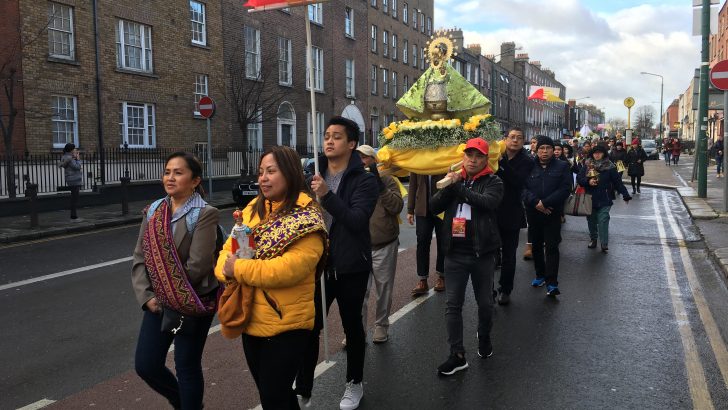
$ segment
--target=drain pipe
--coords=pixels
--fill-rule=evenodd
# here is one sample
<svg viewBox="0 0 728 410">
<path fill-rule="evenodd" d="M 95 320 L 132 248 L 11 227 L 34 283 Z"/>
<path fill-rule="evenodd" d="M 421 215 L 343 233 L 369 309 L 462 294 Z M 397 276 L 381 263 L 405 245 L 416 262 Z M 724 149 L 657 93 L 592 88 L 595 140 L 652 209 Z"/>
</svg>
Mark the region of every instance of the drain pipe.
<svg viewBox="0 0 728 410">
<path fill-rule="evenodd" d="M 99 40 L 98 17 L 98 0 L 92 0 L 92 4 L 94 25 L 94 37 L 95 59 L 95 63 L 96 77 L 95 75 L 96 89 L 97 117 L 98 155 L 99 153 L 99 175 L 101 186 L 105 185 L 105 156 L 102 117 L 101 82 L 101 77 L 99 53 Z"/>
</svg>

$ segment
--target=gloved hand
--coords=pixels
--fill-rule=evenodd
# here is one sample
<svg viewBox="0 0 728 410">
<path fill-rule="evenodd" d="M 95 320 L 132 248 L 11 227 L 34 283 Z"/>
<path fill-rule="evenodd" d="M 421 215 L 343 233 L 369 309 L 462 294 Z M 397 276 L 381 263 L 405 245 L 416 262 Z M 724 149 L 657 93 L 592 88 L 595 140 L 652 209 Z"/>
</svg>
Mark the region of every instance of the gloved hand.
<svg viewBox="0 0 728 410">
<path fill-rule="evenodd" d="M 369 168 L 371 174 L 375 176 L 378 185 L 379 191 L 378 190 L 379 193 L 383 192 L 386 188 L 386 187 L 379 174 L 376 164 L 372 164 Z"/>
</svg>

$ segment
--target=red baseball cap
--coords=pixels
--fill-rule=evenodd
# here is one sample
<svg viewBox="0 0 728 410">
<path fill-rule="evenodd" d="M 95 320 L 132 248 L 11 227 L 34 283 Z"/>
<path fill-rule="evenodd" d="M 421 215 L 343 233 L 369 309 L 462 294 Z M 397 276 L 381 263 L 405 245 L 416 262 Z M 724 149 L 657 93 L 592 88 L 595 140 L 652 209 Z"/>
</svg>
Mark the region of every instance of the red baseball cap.
<svg viewBox="0 0 728 410">
<path fill-rule="evenodd" d="M 489 152 L 489 147 L 487 142 L 481 138 L 473 138 L 468 140 L 466 144 L 465 150 L 471 149 L 475 149 L 479 151 L 484 155 L 488 156 Z"/>
</svg>

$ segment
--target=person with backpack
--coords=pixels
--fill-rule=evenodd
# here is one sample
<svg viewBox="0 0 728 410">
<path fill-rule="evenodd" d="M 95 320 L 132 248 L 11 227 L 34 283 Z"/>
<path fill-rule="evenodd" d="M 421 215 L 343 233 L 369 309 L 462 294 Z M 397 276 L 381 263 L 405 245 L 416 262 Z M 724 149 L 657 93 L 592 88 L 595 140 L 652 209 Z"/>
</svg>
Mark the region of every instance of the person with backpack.
<svg viewBox="0 0 728 410">
<path fill-rule="evenodd" d="M 183 409 L 202 409 L 204 382 L 201 359 L 208 332 L 216 310 L 219 284 L 213 273 L 213 256 L 215 251 L 219 211 L 205 202 L 202 184 L 202 166 L 194 155 L 184 152 L 175 152 L 166 158 L 162 182 L 167 196 L 154 202 L 145 209 L 136 246 L 134 250 L 131 276 L 134 293 L 143 311 L 143 316 L 135 353 L 135 368 L 138 375 L 155 391 L 166 398 L 172 407 Z M 176 376 L 167 368 L 165 362 L 170 345 L 174 342 Z"/>
<path fill-rule="evenodd" d="M 219 313 L 223 335 L 231 339 L 242 335 L 243 348 L 248 366 L 258 389 L 262 407 L 266 409 L 298 409 L 298 400 L 292 386 L 299 367 L 303 361 L 315 320 L 314 298 L 316 275 L 323 271 L 328 240 L 322 209 L 306 191 L 302 165 L 295 150 L 284 146 L 272 146 L 261 155 L 258 181 L 260 188 L 258 196 L 252 200 L 242 212 L 242 224 L 252 229 L 255 257 L 248 259 L 240 258 L 232 252 L 234 239 L 229 237 L 221 252 L 215 270 L 216 278 L 227 283 Z M 246 292 L 244 286 L 252 287 L 252 302 L 248 305 L 249 312 L 239 309 L 235 301 L 246 299 L 224 298 L 237 285 L 242 285 L 240 292 Z M 230 318 L 228 310 L 237 311 Z"/>
</svg>

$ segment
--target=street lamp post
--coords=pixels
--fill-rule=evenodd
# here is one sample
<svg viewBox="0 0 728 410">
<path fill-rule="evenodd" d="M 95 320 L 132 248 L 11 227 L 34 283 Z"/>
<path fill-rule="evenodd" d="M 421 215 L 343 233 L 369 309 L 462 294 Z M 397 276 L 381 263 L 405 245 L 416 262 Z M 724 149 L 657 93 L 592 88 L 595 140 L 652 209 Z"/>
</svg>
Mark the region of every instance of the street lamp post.
<svg viewBox="0 0 728 410">
<path fill-rule="evenodd" d="M 663 123 L 662 118 L 663 104 L 664 82 L 664 78 L 662 75 L 643 71 L 639 74 L 645 75 L 649 75 L 653 76 L 660 77 L 661 81 L 660 107 L 660 111 L 659 115 L 660 123 L 659 129 L 660 133 L 660 138 L 663 138 Z"/>
</svg>

